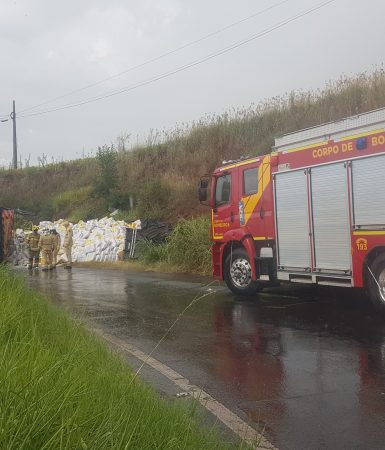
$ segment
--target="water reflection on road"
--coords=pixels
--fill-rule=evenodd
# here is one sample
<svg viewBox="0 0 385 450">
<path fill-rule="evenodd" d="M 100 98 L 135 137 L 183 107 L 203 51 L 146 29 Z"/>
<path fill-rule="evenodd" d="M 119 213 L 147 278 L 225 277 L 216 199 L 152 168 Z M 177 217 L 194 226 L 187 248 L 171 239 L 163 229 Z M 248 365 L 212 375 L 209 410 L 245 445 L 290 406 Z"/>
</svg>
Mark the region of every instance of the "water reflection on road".
<svg viewBox="0 0 385 450">
<path fill-rule="evenodd" d="M 334 289 L 316 289 L 307 286 L 273 289 L 253 299 L 235 299 L 223 288 L 214 286 L 215 294 L 203 299 L 188 310 L 153 356 L 191 380 L 241 416 L 265 428 L 266 437 L 281 449 L 383 449 L 385 440 L 385 319 L 378 316 L 359 299 L 360 295 Z M 209 280 L 193 277 L 137 273 L 107 270 L 75 269 L 71 272 L 57 269 L 56 272 L 26 274 L 29 284 L 47 293 L 54 301 L 106 331 L 128 341 L 142 350 L 149 352 L 191 300 L 205 292 Z"/>
</svg>

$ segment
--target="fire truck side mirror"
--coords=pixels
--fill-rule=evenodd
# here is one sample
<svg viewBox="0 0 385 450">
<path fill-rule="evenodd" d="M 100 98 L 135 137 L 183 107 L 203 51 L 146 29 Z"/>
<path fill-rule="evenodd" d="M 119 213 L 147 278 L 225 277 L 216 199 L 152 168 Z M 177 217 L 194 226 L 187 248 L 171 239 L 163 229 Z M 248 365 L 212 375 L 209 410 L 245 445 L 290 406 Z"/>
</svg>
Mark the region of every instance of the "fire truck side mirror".
<svg viewBox="0 0 385 450">
<path fill-rule="evenodd" d="M 207 202 L 208 198 L 208 194 L 209 180 L 206 178 L 202 178 L 200 181 L 198 189 L 198 197 L 201 204 L 208 204 Z"/>
</svg>

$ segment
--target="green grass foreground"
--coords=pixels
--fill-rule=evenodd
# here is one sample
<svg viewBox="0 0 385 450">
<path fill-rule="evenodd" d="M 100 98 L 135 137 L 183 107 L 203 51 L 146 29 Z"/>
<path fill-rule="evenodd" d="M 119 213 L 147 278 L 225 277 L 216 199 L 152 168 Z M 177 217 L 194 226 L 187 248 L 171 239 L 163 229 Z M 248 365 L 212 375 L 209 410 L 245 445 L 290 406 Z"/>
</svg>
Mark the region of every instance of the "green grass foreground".
<svg viewBox="0 0 385 450">
<path fill-rule="evenodd" d="M 167 403 L 148 387 L 134 377 L 124 361 L 109 352 L 104 344 L 63 312 L 52 305 L 38 293 L 27 288 L 24 282 L 4 267 L 0 267 L 0 449 L 40 449 L 219 449 L 234 448 L 234 444 L 223 444 L 216 432 L 201 425 L 194 403 L 180 405 Z"/>
</svg>

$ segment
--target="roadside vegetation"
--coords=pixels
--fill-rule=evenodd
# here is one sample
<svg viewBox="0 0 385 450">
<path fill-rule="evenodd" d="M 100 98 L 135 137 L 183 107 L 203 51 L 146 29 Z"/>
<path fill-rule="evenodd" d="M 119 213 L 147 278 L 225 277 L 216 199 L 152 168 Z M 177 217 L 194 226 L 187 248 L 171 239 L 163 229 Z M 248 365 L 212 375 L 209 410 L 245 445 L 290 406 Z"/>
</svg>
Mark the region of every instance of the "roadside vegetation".
<svg viewBox="0 0 385 450">
<path fill-rule="evenodd" d="M 149 242 L 141 242 L 139 250 L 139 262 L 146 266 L 165 271 L 181 271 L 195 273 L 205 275 L 209 274 L 211 270 L 211 256 L 210 249 L 211 245 L 210 230 L 210 222 L 208 218 L 202 216 L 200 217 L 187 220 L 183 219 L 178 223 L 164 244 L 157 244 Z"/>
<path fill-rule="evenodd" d="M 233 449 L 234 445 L 221 442 L 218 433 L 202 426 L 194 403 L 185 404 L 167 403 L 134 376 L 122 359 L 110 353 L 102 342 L 88 333 L 82 325 L 75 322 L 50 304 L 39 294 L 26 288 L 23 280 L 12 274 L 5 267 L 0 268 L 0 448 L 9 450 L 50 449 L 205 449 Z M 238 448 L 246 448 L 240 444 Z"/>
</svg>

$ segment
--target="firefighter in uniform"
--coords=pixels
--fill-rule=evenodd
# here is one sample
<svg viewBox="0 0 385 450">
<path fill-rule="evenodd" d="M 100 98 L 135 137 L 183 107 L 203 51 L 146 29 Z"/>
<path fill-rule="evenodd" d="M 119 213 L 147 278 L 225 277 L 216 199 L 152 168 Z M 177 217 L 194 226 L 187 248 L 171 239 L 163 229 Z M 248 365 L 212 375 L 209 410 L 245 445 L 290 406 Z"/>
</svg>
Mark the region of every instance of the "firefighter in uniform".
<svg viewBox="0 0 385 450">
<path fill-rule="evenodd" d="M 67 262 L 65 266 L 63 266 L 67 269 L 71 269 L 72 265 L 72 254 L 71 254 L 73 243 L 73 232 L 71 227 L 68 221 L 66 221 L 62 224 L 65 228 L 65 233 L 63 247 L 65 251 Z"/>
<path fill-rule="evenodd" d="M 43 257 L 45 261 L 45 265 L 42 268 L 42 270 L 49 270 L 53 268 L 52 264 L 53 260 L 54 240 L 54 239 L 53 235 L 49 233 L 49 232 L 46 228 L 40 238 L 39 245 L 39 247 L 42 253 Z"/>
<path fill-rule="evenodd" d="M 39 264 L 39 258 L 40 252 L 39 245 L 40 235 L 38 232 L 39 227 L 35 225 L 33 226 L 32 227 L 32 232 L 28 237 L 27 235 L 26 241 L 28 248 L 28 256 L 29 258 L 28 269 L 32 269 L 32 267 L 38 268 Z"/>
<path fill-rule="evenodd" d="M 57 233 L 56 229 L 52 229 L 51 232 L 52 235 L 54 239 L 53 261 L 53 268 L 56 268 L 58 252 L 59 252 L 61 245 L 61 240 L 60 235 L 61 234 Z"/>
</svg>

